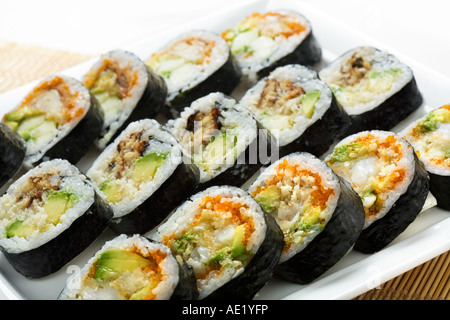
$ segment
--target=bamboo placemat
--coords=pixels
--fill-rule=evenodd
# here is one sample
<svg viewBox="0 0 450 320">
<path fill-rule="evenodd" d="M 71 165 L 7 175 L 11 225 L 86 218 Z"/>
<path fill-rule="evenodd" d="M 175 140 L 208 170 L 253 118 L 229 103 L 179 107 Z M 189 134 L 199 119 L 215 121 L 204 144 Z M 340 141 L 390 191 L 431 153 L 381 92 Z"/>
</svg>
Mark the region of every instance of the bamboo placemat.
<svg viewBox="0 0 450 320">
<path fill-rule="evenodd" d="M 15 43 L 0 40 L 0 93 L 7 91 L 32 81 L 48 76 L 92 58 L 88 55 Z M 397 300 L 401 299 L 414 300 L 450 300 L 450 255 L 448 250 L 447 252 L 416 267 L 382 284 L 378 287 L 358 296 L 353 300 Z"/>
</svg>

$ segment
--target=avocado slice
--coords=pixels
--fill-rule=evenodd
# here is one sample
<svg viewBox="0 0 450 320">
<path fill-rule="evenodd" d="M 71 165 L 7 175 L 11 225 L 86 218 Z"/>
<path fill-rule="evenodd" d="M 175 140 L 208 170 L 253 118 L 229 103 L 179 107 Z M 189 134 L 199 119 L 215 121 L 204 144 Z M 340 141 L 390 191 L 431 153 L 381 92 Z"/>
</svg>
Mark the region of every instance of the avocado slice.
<svg viewBox="0 0 450 320">
<path fill-rule="evenodd" d="M 115 182 L 115 180 L 111 180 L 113 181 L 106 181 L 99 186 L 100 190 L 104 193 L 108 201 L 111 202 L 116 203 L 121 201 L 122 199 L 122 194 L 121 190 L 120 185 Z"/>
<path fill-rule="evenodd" d="M 262 191 L 258 194 L 255 196 L 255 200 L 259 203 L 263 210 L 270 214 L 272 214 L 276 209 L 278 205 L 279 201 L 281 197 L 281 191 L 275 186 L 269 186 L 269 187 Z"/>
<path fill-rule="evenodd" d="M 308 92 L 301 97 L 301 109 L 303 113 L 304 113 L 306 117 L 311 118 L 314 112 L 315 108 L 315 104 L 320 97 L 321 92 L 318 90 L 313 90 L 315 91 Z"/>
<path fill-rule="evenodd" d="M 96 271 L 95 269 L 94 279 L 103 280 L 109 280 L 114 278 L 120 274 L 125 272 L 129 272 L 139 268 L 147 267 L 150 263 L 149 260 L 136 253 L 119 249 L 111 249 L 101 254 L 98 260 Z"/>
<path fill-rule="evenodd" d="M 57 191 L 50 194 L 46 201 L 44 205 L 44 209 L 47 214 L 47 221 L 52 224 L 55 225 L 59 223 L 61 215 L 65 213 L 69 208 L 72 208 L 74 200 L 76 199 L 76 196 L 72 193 L 62 190 L 61 191 Z"/>
<path fill-rule="evenodd" d="M 11 112 L 6 115 L 6 120 L 8 121 L 19 122 L 26 118 L 42 114 L 41 112 L 37 110 L 33 110 L 27 107 L 23 107 L 18 109 Z"/>
<path fill-rule="evenodd" d="M 156 287 L 155 286 L 153 283 L 149 285 L 140 290 L 132 295 L 129 300 L 144 300 L 148 297 L 150 296 L 150 298 L 153 294 L 152 290 Z"/>
<path fill-rule="evenodd" d="M 35 230 L 32 226 L 23 224 L 23 221 L 19 220 L 17 220 L 11 224 L 6 231 L 6 237 L 9 238 L 16 236 L 23 237 L 25 237 L 29 235 Z"/>
<path fill-rule="evenodd" d="M 141 157 L 137 160 L 133 174 L 133 180 L 141 182 L 141 181 L 145 181 L 153 178 L 158 168 L 160 167 L 167 157 L 168 153 L 151 153 Z"/>
<path fill-rule="evenodd" d="M 231 253 L 231 258 L 235 258 L 245 253 L 246 250 L 244 244 L 243 240 L 244 242 L 245 229 L 244 225 L 238 225 L 240 226 L 236 227 L 233 239 L 233 241 Z"/>
</svg>

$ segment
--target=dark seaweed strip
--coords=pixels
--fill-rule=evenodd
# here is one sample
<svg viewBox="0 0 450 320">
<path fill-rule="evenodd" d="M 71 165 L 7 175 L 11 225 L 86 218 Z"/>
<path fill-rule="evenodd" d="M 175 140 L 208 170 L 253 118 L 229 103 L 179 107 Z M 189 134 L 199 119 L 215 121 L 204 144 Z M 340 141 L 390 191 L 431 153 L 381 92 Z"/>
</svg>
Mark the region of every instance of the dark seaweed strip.
<svg viewBox="0 0 450 320">
<path fill-rule="evenodd" d="M 172 174 L 154 193 L 135 209 L 123 217 L 115 218 L 110 225 L 111 229 L 118 234 L 133 234 L 137 233 L 142 234 L 149 231 L 161 223 L 171 212 L 174 209 L 184 201 L 192 194 L 199 179 L 199 173 L 197 168 L 192 165 L 181 163 Z"/>
<path fill-rule="evenodd" d="M 363 230 L 355 245 L 355 250 L 365 253 L 373 253 L 382 249 L 392 242 L 398 236 L 412 223 L 420 212 L 426 200 L 429 190 L 429 176 L 422 163 L 418 159 L 414 152 L 415 173 L 413 179 L 405 193 L 395 202 L 393 206 L 385 216 L 379 219 Z"/>
<path fill-rule="evenodd" d="M 298 64 L 306 66 L 311 66 L 317 63 L 321 60 L 322 56 L 322 50 L 319 44 L 311 31 L 305 39 L 290 53 L 280 59 L 269 66 L 260 70 L 257 74 L 259 79 L 260 79 L 268 75 L 272 71 L 278 67 L 287 65 L 292 64 Z"/>
<path fill-rule="evenodd" d="M 437 205 L 441 208 L 445 210 L 450 210 L 450 176 L 442 176 L 435 174 L 429 172 L 430 182 L 430 190 L 433 195 L 437 201 Z"/>
<path fill-rule="evenodd" d="M 280 258 L 282 249 L 284 246 L 284 238 L 283 233 L 273 217 L 265 213 L 264 216 L 267 227 L 265 238 L 258 251 L 246 267 L 243 273 L 222 286 L 205 298 L 205 300 L 251 300 L 264 286 L 272 277 L 273 271 Z"/>
<path fill-rule="evenodd" d="M 423 101 L 423 98 L 419 90 L 414 77 L 409 83 L 404 86 L 401 90 L 383 102 L 374 109 L 358 115 L 350 115 L 351 125 L 346 133 L 348 135 L 362 131 L 369 130 L 390 130 L 414 111 L 420 107 Z"/>
<path fill-rule="evenodd" d="M 18 171 L 22 165 L 23 161 L 25 157 L 26 149 L 26 144 L 24 140 L 16 133 L 7 126 L 0 122 L 0 188 L 4 186 L 14 175 Z"/>
<path fill-rule="evenodd" d="M 326 152 L 327 152 L 335 140 L 341 138 L 350 125 L 350 119 L 348 115 L 338 102 L 333 94 L 330 106 L 321 119 L 319 119 L 304 131 L 302 135 L 290 143 L 284 146 L 281 146 L 279 151 L 280 157 L 296 152 L 308 152 L 318 157 L 322 156 Z"/>
<path fill-rule="evenodd" d="M 174 290 L 170 300 L 194 300 L 198 299 L 199 294 L 196 281 L 195 274 L 191 266 L 190 266 L 184 261 L 181 263 L 177 261 L 179 268 L 179 280 L 177 285 Z"/>
<path fill-rule="evenodd" d="M 1 248 L 7 259 L 18 272 L 29 278 L 40 278 L 51 274 L 59 270 L 79 254 L 85 250 L 107 227 L 113 215 L 112 209 L 96 195 L 94 202 L 86 212 L 74 221 L 70 227 L 46 243 L 37 248 L 19 253 L 10 253 Z"/>
<path fill-rule="evenodd" d="M 64 137 L 46 152 L 40 159 L 33 163 L 34 166 L 38 165 L 39 163 L 53 159 L 59 158 L 68 160 L 71 164 L 75 165 L 87 152 L 89 148 L 95 141 L 98 137 L 101 131 L 102 125 L 103 127 L 104 116 L 103 112 L 95 98 L 91 98 L 91 105 L 88 112 L 75 128 L 74 128 Z"/>
<path fill-rule="evenodd" d="M 224 94 L 229 95 L 238 85 L 242 75 L 242 73 L 235 60 L 229 52 L 227 61 L 210 76 L 202 82 L 201 82 L 194 87 L 188 90 L 180 92 L 178 95 L 169 102 L 172 109 L 172 113 L 166 113 L 164 114 L 172 117 L 196 100 L 213 92 L 221 92 Z"/>
<path fill-rule="evenodd" d="M 114 141 L 130 123 L 136 121 L 148 118 L 151 119 L 155 117 L 159 113 L 161 109 L 164 105 L 167 97 L 167 87 L 165 82 L 163 78 L 155 73 L 147 69 L 148 79 L 146 87 L 142 96 L 128 118 L 124 122 L 116 131 L 113 136 L 109 139 L 108 144 Z"/>
<path fill-rule="evenodd" d="M 364 208 L 361 200 L 359 196 L 351 187 L 347 182 L 340 178 L 340 183 L 341 191 L 336 208 L 330 220 L 322 231 L 304 249 L 288 260 L 278 265 L 274 273 L 292 282 L 302 284 L 307 284 L 318 278 L 333 266 L 350 251 L 360 234 L 364 224 L 365 217 Z"/>
</svg>

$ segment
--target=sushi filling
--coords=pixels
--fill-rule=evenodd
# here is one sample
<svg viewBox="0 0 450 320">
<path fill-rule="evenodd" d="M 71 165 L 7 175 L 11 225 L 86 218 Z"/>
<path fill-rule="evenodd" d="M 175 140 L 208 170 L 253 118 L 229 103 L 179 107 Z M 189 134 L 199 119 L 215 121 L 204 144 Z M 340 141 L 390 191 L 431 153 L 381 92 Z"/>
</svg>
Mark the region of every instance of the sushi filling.
<svg viewBox="0 0 450 320">
<path fill-rule="evenodd" d="M 272 166 L 250 187 L 249 192 L 267 213 L 271 214 L 276 220 L 284 234 L 285 245 L 279 262 L 284 262 L 303 249 L 323 230 L 330 219 L 336 206 L 340 190 L 338 182 L 329 169 L 318 160 L 307 156 L 299 157 L 294 156 L 281 159 Z"/>
<path fill-rule="evenodd" d="M 365 228 L 378 219 L 382 218 L 390 209 L 395 202 L 407 189 L 414 175 L 414 162 L 411 146 L 394 134 L 370 132 L 366 132 L 361 134 L 350 136 L 336 146 L 332 154 L 327 157 L 326 161 L 336 173 L 351 183 L 354 190 L 358 193 L 362 200 L 366 215 Z"/>
<path fill-rule="evenodd" d="M 144 122 L 135 123 L 111 145 L 105 150 L 103 155 L 92 167 L 87 174 L 95 183 L 102 197 L 106 199 L 113 207 L 115 212 L 115 216 L 125 214 L 130 205 L 134 203 L 145 194 L 152 191 L 155 187 L 163 182 L 166 178 L 165 173 L 174 169 L 174 163 L 172 157 L 179 157 L 181 152 L 169 143 L 159 140 L 149 129 L 149 125 Z"/>
<path fill-rule="evenodd" d="M 27 156 L 36 154 L 47 148 L 58 135 L 61 130 L 66 131 L 82 119 L 87 112 L 87 108 L 89 101 L 89 95 L 80 85 L 73 83 L 69 80 L 58 76 L 56 76 L 43 82 L 33 89 L 31 93 L 26 96 L 18 108 L 6 114 L 3 119 L 3 122 L 19 134 L 27 143 Z"/>
<path fill-rule="evenodd" d="M 63 162 L 48 162 L 55 163 L 58 167 L 50 170 L 38 168 L 28 175 L 23 177 L 17 182 L 16 187 L 10 190 L 0 198 L 0 229 L 2 246 L 32 246 L 42 242 L 53 233 L 65 228 L 75 218 L 79 216 L 79 212 L 83 213 L 83 208 L 88 207 L 93 203 L 94 192 L 92 188 L 86 188 L 85 179 L 74 175 L 70 168 L 63 168 L 69 163 Z M 14 242 L 9 244 L 7 240 Z"/>
<path fill-rule="evenodd" d="M 331 103 L 331 92 L 324 83 L 316 79 L 315 73 L 303 67 L 291 65 L 292 66 L 281 67 L 272 72 L 270 75 L 259 82 L 243 96 L 240 102 L 254 114 L 263 127 L 267 129 L 274 135 L 278 137 L 280 145 L 283 146 L 291 142 L 297 137 L 303 133 L 305 129 L 313 123 L 316 119 L 320 119 L 326 110 L 326 106 Z"/>
<path fill-rule="evenodd" d="M 139 239 L 138 235 L 126 239 L 124 234 L 105 246 L 88 264 L 88 268 L 81 277 L 80 289 L 76 292 L 67 292 L 68 296 L 73 299 L 86 300 L 106 299 L 111 300 L 158 300 L 169 299 L 178 281 L 178 266 L 169 249 L 164 246 Z"/>
<path fill-rule="evenodd" d="M 185 35 L 177 39 L 168 45 L 161 51 L 153 54 L 146 63 L 151 68 L 165 79 L 170 94 L 169 101 L 181 90 L 186 88 L 193 82 L 197 82 L 202 75 L 217 69 L 224 63 L 228 57 L 227 47 L 223 40 L 219 37 L 205 32 L 196 31 Z"/>
<path fill-rule="evenodd" d="M 120 126 L 129 116 L 143 94 L 148 80 L 147 70 L 143 62 L 133 55 L 123 51 L 114 51 L 105 55 L 84 78 L 83 82 L 90 92 L 98 101 L 104 113 L 104 123 L 99 144 L 102 149 L 112 137 Z"/>
<path fill-rule="evenodd" d="M 401 133 L 414 147 L 417 154 L 420 160 L 423 161 L 428 171 L 438 174 L 450 175 L 450 105 L 446 105 L 432 111 L 423 118 L 412 125 Z"/>
<path fill-rule="evenodd" d="M 293 51 L 298 44 L 306 37 L 310 30 L 309 24 L 300 16 L 291 12 L 268 12 L 263 14 L 259 13 L 255 13 L 245 19 L 234 27 L 223 32 L 222 36 L 228 43 L 234 56 L 244 70 L 249 69 L 244 73 L 256 72 L 259 66 L 263 64 L 270 64 Z"/>
<path fill-rule="evenodd" d="M 320 72 L 320 78 L 328 84 L 334 93 L 337 99 L 350 115 L 362 113 L 373 108 L 401 89 L 412 77 L 412 73 L 409 68 L 402 64 L 394 57 L 370 47 L 361 47 L 344 56 L 342 59 L 336 62 L 330 67 Z"/>
<path fill-rule="evenodd" d="M 187 206 L 182 208 L 181 215 L 174 223 L 178 226 L 174 229 L 173 225 L 159 230 L 161 241 L 169 247 L 178 256 L 184 259 L 194 270 L 200 294 L 200 298 L 204 298 L 220 286 L 241 274 L 258 249 L 259 245 L 262 241 L 261 236 L 265 234 L 265 227 L 261 217 L 256 217 L 252 212 L 254 205 L 237 196 L 217 193 L 200 196 Z"/>
<path fill-rule="evenodd" d="M 200 182 L 204 182 L 208 180 L 234 164 L 239 156 L 256 137 L 256 123 L 249 113 L 236 105 L 234 100 L 230 99 L 224 98 L 219 94 L 213 93 L 194 102 L 191 107 L 182 112 L 181 117 L 174 121 L 169 121 L 168 126 L 172 132 L 178 139 L 194 164 L 200 168 Z"/>
</svg>

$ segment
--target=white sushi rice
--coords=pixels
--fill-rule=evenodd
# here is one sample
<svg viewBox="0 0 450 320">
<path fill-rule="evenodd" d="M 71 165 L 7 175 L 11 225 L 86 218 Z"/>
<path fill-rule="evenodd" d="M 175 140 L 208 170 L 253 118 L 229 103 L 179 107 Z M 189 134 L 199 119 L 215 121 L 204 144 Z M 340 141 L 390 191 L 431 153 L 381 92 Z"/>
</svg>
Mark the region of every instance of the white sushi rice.
<svg viewBox="0 0 450 320">
<path fill-rule="evenodd" d="M 157 250 L 167 255 L 163 261 L 159 264 L 163 278 L 159 285 L 151 291 L 156 296 L 156 300 L 169 300 L 179 281 L 179 267 L 169 248 L 160 243 L 152 242 L 146 238 L 139 235 L 128 236 L 123 234 L 105 243 L 101 249 L 91 258 L 80 271 L 72 275 L 68 280 L 66 286 L 58 298 L 61 300 L 118 300 L 119 294 L 115 288 L 100 283 L 96 286 L 90 286 L 83 284 L 84 280 L 90 274 L 92 267 L 103 253 L 109 250 L 116 249 L 122 250 L 138 248 L 144 257 L 149 252 Z"/>
<path fill-rule="evenodd" d="M 94 187 L 99 196 L 104 200 L 109 203 L 114 212 L 114 218 L 119 218 L 129 213 L 141 204 L 153 194 L 173 173 L 178 166 L 183 160 L 180 146 L 176 140 L 170 133 L 163 129 L 157 121 L 152 119 L 144 119 L 132 123 L 108 146 L 94 162 L 86 174 L 94 183 Z M 121 180 L 122 190 L 126 190 L 126 196 L 119 202 L 115 203 L 108 201 L 107 197 L 100 189 L 100 185 L 108 179 L 105 172 L 110 161 L 117 153 L 117 145 L 130 134 L 143 131 L 145 136 L 149 137 L 149 145 L 144 153 L 154 152 L 159 153 L 164 153 L 169 152 L 168 157 L 157 170 L 153 179 L 149 181 L 143 181 L 136 190 L 129 180 L 125 177 Z"/>
<path fill-rule="evenodd" d="M 97 77 L 106 61 L 110 61 L 117 65 L 120 69 L 126 73 L 135 74 L 137 78 L 136 82 L 133 87 L 129 88 L 127 96 L 122 98 L 120 102 L 120 113 L 119 113 L 113 117 L 105 117 L 104 123 L 101 133 L 101 138 L 97 141 L 97 145 L 101 150 L 104 149 L 107 144 L 117 131 L 129 117 L 140 100 L 146 89 L 149 80 L 147 67 L 144 62 L 137 57 L 134 53 L 122 50 L 114 50 L 105 54 L 94 64 L 90 70 L 84 77 L 83 83 Z"/>
<path fill-rule="evenodd" d="M 256 254 L 265 238 L 267 227 L 265 223 L 264 214 L 259 206 L 248 193 L 239 188 L 223 186 L 215 186 L 196 194 L 178 208 L 157 230 L 151 237 L 157 241 L 163 241 L 165 237 L 173 236 L 180 238 L 189 231 L 188 227 L 192 224 L 195 218 L 201 211 L 200 204 L 203 198 L 207 196 L 213 197 L 218 196 L 222 197 L 221 201 L 225 200 L 239 203 L 248 206 L 248 210 L 241 211 L 242 214 L 252 217 L 255 229 L 248 242 L 246 249 L 250 254 Z M 197 285 L 199 289 L 199 299 L 203 299 L 222 286 L 231 280 L 237 277 L 245 271 L 245 267 L 236 269 L 234 264 L 228 264 L 220 273 L 203 279 L 197 279 Z M 193 267 L 194 271 L 203 270 L 205 266 L 205 262 L 210 259 L 210 253 L 208 248 L 198 247 L 190 255 L 186 262 Z M 229 227 L 222 228 L 217 225 L 215 230 L 203 230 L 210 231 L 212 236 L 219 241 L 227 238 L 234 233 L 234 227 L 231 231 Z M 231 222 L 224 221 L 224 226 Z"/>
<path fill-rule="evenodd" d="M 317 78 L 317 73 L 309 68 L 299 65 L 289 65 L 275 69 L 268 77 L 262 79 L 246 92 L 238 103 L 250 110 L 260 122 L 263 117 L 267 117 L 264 110 L 257 107 L 264 89 L 268 80 L 273 79 L 279 81 L 288 80 L 292 81 L 293 85 L 303 88 L 306 93 L 311 91 L 318 90 L 321 92 L 319 99 L 316 101 L 313 116 L 309 118 L 299 111 L 292 114 L 290 120 L 294 124 L 290 127 L 283 127 L 281 123 L 275 124 L 281 126 L 271 128 L 271 134 L 277 138 L 280 147 L 287 145 L 302 135 L 307 128 L 320 119 L 321 119 L 330 106 L 332 101 L 332 93 L 328 86 Z M 300 102 L 296 102 L 295 108 L 298 108 Z"/>
<path fill-rule="evenodd" d="M 194 38 L 203 39 L 208 42 L 214 42 L 214 46 L 207 64 L 196 64 L 191 67 L 188 72 L 184 72 L 183 77 L 170 77 L 169 79 L 165 78 L 168 89 L 168 101 L 173 100 L 177 95 L 194 87 L 201 83 L 211 76 L 216 71 L 226 63 L 230 54 L 228 44 L 219 35 L 213 32 L 204 30 L 195 30 L 184 33 L 169 42 L 154 55 L 157 55 L 163 53 L 170 47 L 177 42 L 181 42 L 187 39 Z M 188 60 L 195 60 L 197 59 L 195 50 L 188 49 L 181 52 L 175 52 L 179 55 Z"/>
<path fill-rule="evenodd" d="M 219 118 L 222 128 L 226 133 L 237 137 L 236 145 L 232 148 L 227 147 L 226 154 L 217 161 L 208 163 L 209 167 L 207 169 L 197 164 L 200 171 L 200 183 L 206 182 L 210 180 L 234 165 L 238 157 L 254 140 L 257 136 L 257 125 L 255 120 L 247 109 L 236 103 L 236 101 L 219 92 L 208 94 L 208 95 L 193 102 L 190 107 L 185 108 L 177 119 L 172 119 L 167 122 L 166 127 L 178 140 L 182 146 L 187 159 L 192 159 L 191 151 L 195 142 L 191 140 L 191 133 L 186 128 L 187 122 L 189 117 L 197 112 L 209 113 L 215 108 L 219 108 L 221 115 Z"/>
<path fill-rule="evenodd" d="M 395 185 L 393 189 L 388 192 L 385 192 L 378 195 L 384 202 L 382 207 L 377 214 L 366 216 L 364 229 L 368 227 L 377 220 L 382 218 L 388 213 L 395 203 L 407 190 L 415 175 L 415 163 L 413 149 L 408 142 L 395 133 L 386 131 L 373 130 L 371 131 L 365 131 L 351 135 L 342 140 L 335 146 L 335 150 L 344 145 L 352 144 L 358 137 L 363 137 L 371 134 L 375 136 L 377 143 L 374 145 L 365 146 L 370 150 L 377 150 L 379 143 L 386 142 L 388 137 L 395 137 L 395 144 L 399 144 L 401 148 L 401 156 L 399 157 L 392 151 L 392 162 L 385 165 L 381 159 L 376 156 L 365 156 L 345 162 L 343 169 L 336 170 L 335 166 L 330 165 L 333 170 L 344 179 L 348 181 L 361 197 L 363 195 L 357 190 L 362 190 L 367 184 L 370 179 L 377 176 L 385 176 L 397 169 L 405 169 L 405 176 L 403 180 Z M 329 155 L 324 159 L 328 164 L 331 155 Z M 368 207 L 366 201 L 362 198 L 364 207 Z"/>
<path fill-rule="evenodd" d="M 68 122 L 59 126 L 51 140 L 41 144 L 33 142 L 27 144 L 26 156 L 24 162 L 30 166 L 42 158 L 47 151 L 49 150 L 72 131 L 84 117 L 90 109 L 91 105 L 90 94 L 88 90 L 83 86 L 81 82 L 71 77 L 57 74 L 46 78 L 34 87 L 37 88 L 46 83 L 50 83 L 57 78 L 61 78 L 69 90 L 71 97 L 70 101 L 73 105 L 75 109 L 81 108 L 83 111 L 80 115 Z M 50 97 L 41 103 L 45 103 L 45 108 L 50 115 L 53 112 L 59 112 L 60 108 L 64 107 L 60 94 L 56 93 L 56 90 L 51 89 L 47 91 L 54 91 L 55 95 L 50 93 Z"/>
<path fill-rule="evenodd" d="M 338 84 L 343 75 L 341 70 L 346 69 L 345 65 L 355 52 L 359 55 L 367 59 L 372 65 L 371 71 L 382 72 L 391 69 L 396 69 L 400 70 L 391 86 L 385 91 L 380 93 L 367 90 L 358 90 L 352 94 L 359 102 L 352 104 L 347 100 L 340 99 L 339 93 L 336 93 L 336 97 L 349 115 L 358 115 L 374 109 L 386 100 L 398 92 L 413 79 L 413 73 L 410 68 L 393 55 L 385 51 L 381 51 L 372 47 L 364 46 L 353 49 L 347 52 L 319 72 L 320 79 L 327 83 L 333 90 L 338 88 Z"/>
<path fill-rule="evenodd" d="M 326 203 L 326 209 L 320 212 L 320 218 L 323 222 L 323 229 L 316 228 L 305 231 L 298 231 L 298 235 L 292 235 L 296 240 L 290 243 L 288 250 L 283 250 L 280 259 L 280 263 L 288 260 L 295 255 L 300 252 L 321 232 L 333 215 L 336 208 L 340 194 L 340 186 L 338 178 L 328 166 L 320 159 L 306 152 L 297 152 L 284 157 L 280 159 L 271 165 L 262 172 L 249 188 L 248 191 L 251 194 L 256 191 L 258 187 L 264 187 L 273 177 L 277 175 L 277 167 L 286 160 L 290 166 L 294 166 L 298 165 L 301 170 L 307 170 L 319 175 L 321 179 L 321 184 L 324 188 L 333 190 L 333 194 L 328 199 Z M 304 189 L 308 183 L 301 182 L 302 176 L 295 176 L 293 177 L 286 177 L 276 185 L 284 196 L 293 199 L 297 200 L 292 203 L 288 203 L 285 209 L 279 209 L 278 213 L 272 215 L 279 225 L 285 235 L 290 235 L 296 222 L 300 221 L 304 213 L 302 207 L 308 196 L 308 191 Z M 318 187 L 312 186 L 313 189 Z"/>
<path fill-rule="evenodd" d="M 57 159 L 42 163 L 28 172 L 20 178 L 8 188 L 7 192 L 0 198 L 0 246 L 10 253 L 18 253 L 31 250 L 39 247 L 56 237 L 71 226 L 74 221 L 85 213 L 91 206 L 94 202 L 95 193 L 91 184 L 84 175 L 80 173 L 78 169 L 65 160 Z M 50 174 L 56 184 L 61 176 L 62 179 L 58 185 L 60 190 L 68 190 L 76 195 L 76 199 L 73 204 L 73 207 L 68 209 L 61 215 L 60 222 L 56 225 L 52 225 L 46 231 L 41 232 L 37 229 L 31 234 L 25 237 L 14 236 L 10 238 L 3 237 L 7 229 L 16 219 L 27 219 L 24 222 L 38 227 L 44 225 L 47 215 L 42 206 L 38 206 L 36 211 L 21 208 L 18 204 L 18 199 L 23 191 L 23 187 L 27 182 L 29 178 L 41 174 Z"/>
</svg>

